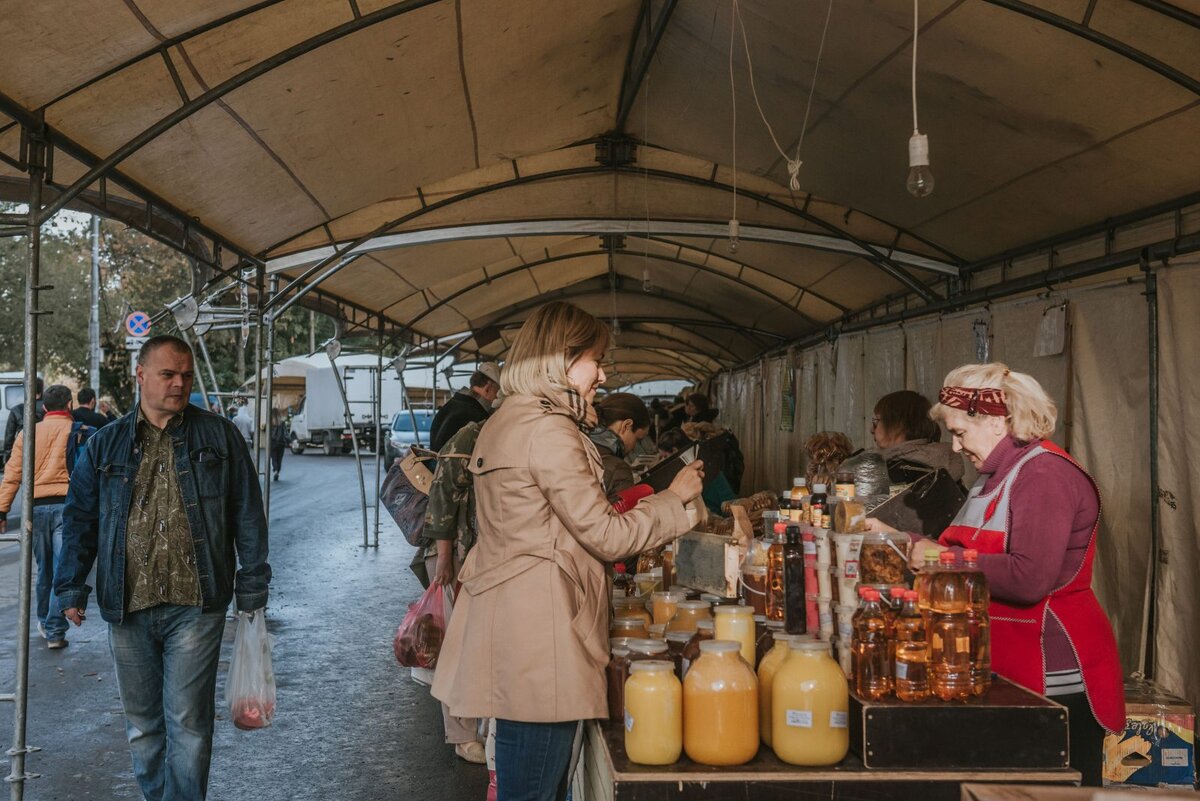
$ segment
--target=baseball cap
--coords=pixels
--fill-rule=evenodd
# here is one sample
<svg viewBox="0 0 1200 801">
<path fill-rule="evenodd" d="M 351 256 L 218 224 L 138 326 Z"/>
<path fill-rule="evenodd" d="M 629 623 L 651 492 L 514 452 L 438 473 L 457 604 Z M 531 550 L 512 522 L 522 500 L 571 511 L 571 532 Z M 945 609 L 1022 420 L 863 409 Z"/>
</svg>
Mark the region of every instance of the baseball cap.
<svg viewBox="0 0 1200 801">
<path fill-rule="evenodd" d="M 500 384 L 500 377 L 501 373 L 499 365 L 494 362 L 483 362 L 476 365 L 476 370 L 486 376 L 497 384 Z"/>
</svg>

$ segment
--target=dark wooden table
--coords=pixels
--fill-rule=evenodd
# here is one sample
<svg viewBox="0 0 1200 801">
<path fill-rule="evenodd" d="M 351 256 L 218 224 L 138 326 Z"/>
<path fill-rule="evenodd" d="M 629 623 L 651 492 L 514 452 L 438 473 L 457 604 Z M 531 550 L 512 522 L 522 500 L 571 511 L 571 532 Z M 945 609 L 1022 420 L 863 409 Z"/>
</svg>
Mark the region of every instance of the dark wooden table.
<svg viewBox="0 0 1200 801">
<path fill-rule="evenodd" d="M 799 768 L 782 762 L 765 746 L 747 765 L 719 768 L 699 765 L 684 757 L 675 765 L 660 767 L 632 764 L 625 755 L 623 727 L 606 722 L 590 721 L 585 724 L 583 753 L 575 781 L 574 801 L 768 801 L 798 801 L 840 799 L 851 801 L 959 801 L 962 783 L 1053 784 L 1068 786 L 1078 784 L 1081 775 L 1072 769 L 1028 770 L 875 770 L 865 768 L 859 758 L 851 753 L 840 765 L 824 768 Z"/>
</svg>

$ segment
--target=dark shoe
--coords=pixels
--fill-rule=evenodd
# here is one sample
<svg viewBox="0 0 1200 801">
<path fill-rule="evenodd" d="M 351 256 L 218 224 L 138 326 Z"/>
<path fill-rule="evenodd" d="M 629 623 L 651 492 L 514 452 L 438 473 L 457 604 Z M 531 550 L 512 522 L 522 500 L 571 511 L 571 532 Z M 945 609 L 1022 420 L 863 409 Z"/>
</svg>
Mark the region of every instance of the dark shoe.
<svg viewBox="0 0 1200 801">
<path fill-rule="evenodd" d="M 280 477 L 279 474 L 280 473 L 275 473 L 273 478 L 274 478 L 275 481 L 278 481 Z"/>
<path fill-rule="evenodd" d="M 53 650 L 62 649 L 68 646 L 68 641 L 65 639 L 51 640 L 47 641 L 47 648 Z"/>
</svg>

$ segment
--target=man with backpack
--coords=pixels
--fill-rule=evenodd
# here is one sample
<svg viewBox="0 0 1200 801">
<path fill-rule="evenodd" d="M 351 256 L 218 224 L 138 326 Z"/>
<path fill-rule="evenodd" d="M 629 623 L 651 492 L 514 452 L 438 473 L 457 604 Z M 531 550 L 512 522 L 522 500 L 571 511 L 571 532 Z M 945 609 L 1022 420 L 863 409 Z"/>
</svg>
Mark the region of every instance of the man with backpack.
<svg viewBox="0 0 1200 801">
<path fill-rule="evenodd" d="M 96 429 L 72 419 L 70 389 L 62 385 L 53 385 L 45 390 L 41 398 L 45 416 L 35 426 L 34 453 L 34 504 L 32 510 L 24 510 L 23 514 L 33 514 L 33 548 L 38 567 L 36 588 L 38 628 L 50 649 L 66 648 L 68 623 L 52 592 L 55 564 L 62 545 L 63 510 L 68 490 L 70 473 L 88 438 Z M 22 430 L 15 435 L 11 459 L 6 464 L 0 490 L 0 533 L 7 531 L 7 515 L 22 481 L 24 434 Z"/>
</svg>

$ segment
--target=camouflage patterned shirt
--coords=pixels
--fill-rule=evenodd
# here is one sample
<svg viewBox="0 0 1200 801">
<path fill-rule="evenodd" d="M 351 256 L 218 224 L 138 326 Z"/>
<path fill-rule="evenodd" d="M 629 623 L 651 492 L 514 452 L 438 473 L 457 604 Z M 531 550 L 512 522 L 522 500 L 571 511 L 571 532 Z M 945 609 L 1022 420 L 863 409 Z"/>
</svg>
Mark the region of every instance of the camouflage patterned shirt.
<svg viewBox="0 0 1200 801">
<path fill-rule="evenodd" d="M 203 605 L 190 528 L 181 494 L 170 432 L 182 423 L 182 414 L 174 416 L 163 429 L 158 429 L 145 419 L 139 409 L 137 416 L 137 440 L 142 456 L 134 482 L 126 533 L 126 610 L 131 613 L 163 604 L 194 606 Z"/>
<path fill-rule="evenodd" d="M 482 426 L 482 422 L 470 422 L 459 430 L 439 451 L 437 465 L 431 485 L 425 519 L 424 534 L 430 541 L 425 553 L 427 557 L 436 555 L 436 541 L 441 540 L 454 540 L 456 562 L 459 566 L 476 540 L 475 505 L 472 476 L 468 468 L 469 460 Z"/>
</svg>

